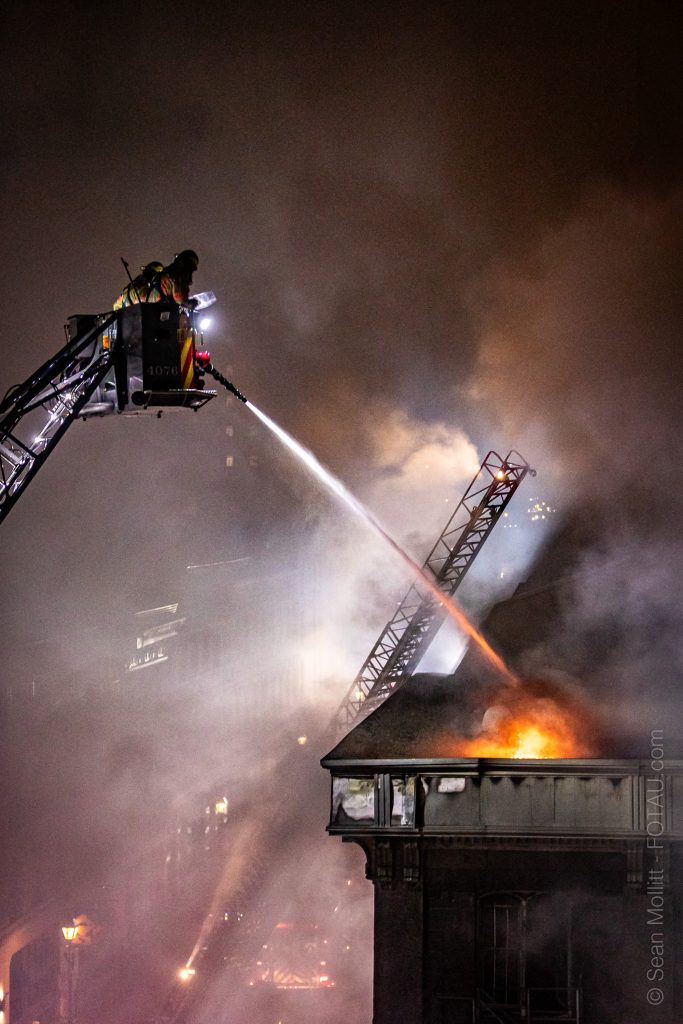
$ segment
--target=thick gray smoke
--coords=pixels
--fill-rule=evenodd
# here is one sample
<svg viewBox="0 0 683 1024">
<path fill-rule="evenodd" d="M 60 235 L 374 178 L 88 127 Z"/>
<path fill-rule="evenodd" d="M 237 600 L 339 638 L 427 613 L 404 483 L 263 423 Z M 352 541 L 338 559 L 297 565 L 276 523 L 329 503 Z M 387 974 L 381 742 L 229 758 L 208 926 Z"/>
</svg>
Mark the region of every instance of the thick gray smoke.
<svg viewBox="0 0 683 1024">
<path fill-rule="evenodd" d="M 89 12 L 82 3 L 53 15 L 27 3 L 6 19 L 2 253 L 10 288 L 2 322 L 4 391 L 57 349 L 67 314 L 107 309 L 122 283 L 121 253 L 135 266 L 192 245 L 201 255 L 196 285 L 220 296 L 208 344 L 216 363 L 251 398 L 329 464 L 420 561 L 486 450 L 518 447 L 540 472 L 510 508 L 518 528 L 498 531 L 461 596 L 478 614 L 521 579 L 540 543 L 524 511 L 533 492 L 579 523 L 574 559 L 554 632 L 522 653 L 526 674 L 567 673 L 633 724 L 656 728 L 678 703 L 680 555 L 673 514 L 680 502 L 680 329 L 681 171 L 674 149 L 680 122 L 679 46 L 671 23 L 638 5 L 465 3 L 454 5 L 321 5 L 295 13 L 289 5 L 205 5 L 199 13 L 171 4 L 160 18 Z M 220 396 L 197 416 L 75 424 L 2 527 L 4 698 L 11 794 L 7 876 L 20 875 L 30 901 L 55 887 L 116 890 L 119 936 L 152 913 L 156 867 L 177 812 L 225 785 L 247 819 L 275 765 L 330 716 L 407 583 L 379 549 L 322 494 L 237 403 Z M 186 623 L 166 668 L 125 675 L 135 641 L 137 611 L 176 602 Z M 316 790 L 320 813 L 301 818 L 300 846 L 283 851 L 265 888 L 275 892 L 316 842 L 325 822 L 325 780 L 313 765 L 301 791 Z M 159 989 L 176 965 L 156 934 L 147 951 Z M 462 647 L 454 636 L 442 643 L 437 667 L 453 668 Z M 186 926 L 188 956 L 201 927 L 201 913 Z M 101 972 L 119 969 L 102 954 Z"/>
</svg>

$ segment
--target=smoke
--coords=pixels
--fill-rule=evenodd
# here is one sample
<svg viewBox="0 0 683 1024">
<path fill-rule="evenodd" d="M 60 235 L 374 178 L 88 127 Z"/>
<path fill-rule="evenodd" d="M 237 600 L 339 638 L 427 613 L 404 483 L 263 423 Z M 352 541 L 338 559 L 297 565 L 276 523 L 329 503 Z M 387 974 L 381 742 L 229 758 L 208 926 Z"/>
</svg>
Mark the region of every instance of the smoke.
<svg viewBox="0 0 683 1024">
<path fill-rule="evenodd" d="M 676 158 L 679 47 L 663 38 L 666 26 L 634 4 L 617 9 L 473 4 L 335 9 L 318 14 L 239 6 L 152 19 L 126 34 L 126 61 L 104 60 L 122 31 L 118 13 L 95 18 L 77 8 L 52 20 L 28 4 L 7 17 L 5 188 L 10 204 L 1 243 L 12 297 L 3 314 L 4 390 L 57 350 L 66 314 L 106 308 L 120 289 L 119 252 L 134 266 L 191 244 L 201 256 L 197 285 L 217 291 L 216 335 L 206 338 L 217 366 L 346 482 L 421 562 L 485 450 L 519 448 L 538 470 L 537 493 L 593 530 L 577 546 L 551 627 L 516 653 L 525 676 L 546 679 L 561 669 L 580 681 L 593 702 L 634 727 L 659 728 L 678 706 L 680 545 L 675 539 L 681 458 L 677 411 L 681 194 Z M 246 419 L 249 413 L 220 396 L 197 416 L 76 424 L 3 526 L 3 635 L 10 791 L 8 878 L 21 878 L 26 903 L 50 890 L 78 890 L 80 903 L 93 903 L 100 881 L 115 895 L 117 936 L 143 929 L 156 978 L 168 977 L 190 953 L 202 924 L 182 905 L 179 942 L 163 944 L 144 922 L 159 905 L 155 888 L 177 814 L 225 790 L 251 820 L 268 785 L 283 803 L 294 799 L 271 769 L 333 711 L 406 586 L 404 575 Z M 179 600 L 189 624 L 168 664 L 130 676 L 121 671 L 135 642 L 134 611 Z M 523 575 L 539 541 L 521 516 L 518 531 L 498 530 L 461 593 L 480 612 L 495 599 L 500 566 L 516 558 L 512 583 Z M 273 906 L 295 863 L 308 859 L 327 817 L 321 798 L 264 885 Z M 452 667 L 461 651 L 454 637 L 444 643 L 443 666 Z M 316 887 L 304 886 L 300 906 L 328 885 L 322 871 Z M 117 988 L 110 1013 L 131 1020 Z M 314 763 L 309 765 L 313 788 L 327 785 Z M 309 778 L 296 777 L 296 792 L 307 799 Z M 187 564 L 223 563 L 215 568 L 186 573 Z M 233 998 L 221 985 L 211 999 Z"/>
<path fill-rule="evenodd" d="M 676 328 L 681 318 L 680 290 L 674 285 L 680 238 L 682 192 L 676 189 L 657 195 L 640 188 L 625 188 L 604 182 L 587 185 L 569 218 L 548 227 L 525 258 L 494 260 L 469 294 L 480 336 L 477 366 L 470 380 L 471 396 L 480 409 L 493 408 L 503 429 L 540 469 L 544 485 L 572 524 L 572 549 L 560 540 L 561 556 L 546 552 L 546 579 L 561 578 L 557 609 L 536 607 L 536 614 L 547 622 L 547 635 L 524 650 L 518 667 L 523 674 L 544 676 L 560 669 L 581 680 L 595 705 L 610 700 L 613 732 L 623 736 L 643 734 L 634 746 L 644 750 L 649 729 L 664 721 L 681 699 L 673 681 L 681 663 L 680 573 L 683 566 L 683 550 L 671 516 L 681 499 L 681 436 L 678 427 L 681 360 Z M 672 746 L 681 747 L 680 732 L 672 721 L 669 731 Z M 542 568 L 531 588 L 544 585 Z"/>
<path fill-rule="evenodd" d="M 614 734 L 633 737 L 625 745 L 645 751 L 650 729 L 661 728 L 665 721 L 671 757 L 683 746 L 678 713 L 680 697 L 677 683 L 683 658 L 681 648 L 680 575 L 683 562 L 679 541 L 657 518 L 652 500 L 653 520 L 644 528 L 632 519 L 610 528 L 601 526 L 597 540 L 580 551 L 574 571 L 559 589 L 557 610 L 548 616 L 548 631 L 541 641 L 530 643 L 520 660 L 520 668 L 530 674 L 561 668 L 583 682 L 586 692 L 597 705 L 603 705 Z"/>
<path fill-rule="evenodd" d="M 471 385 L 476 400 L 494 405 L 511 435 L 543 454 L 543 471 L 563 480 L 559 485 L 565 496 L 615 493 L 626 485 L 650 488 L 680 452 L 680 433 L 675 430 L 678 380 L 682 364 L 676 332 L 681 313 L 680 294 L 674 283 L 680 238 L 682 192 L 675 191 L 661 198 L 604 184 L 588 187 L 568 220 L 548 230 L 525 260 L 497 260 L 477 282 L 471 294 L 481 337 L 477 367 Z M 670 486 L 677 491 L 677 480 L 670 479 Z"/>
<path fill-rule="evenodd" d="M 459 499 L 459 493 L 478 472 L 480 460 L 474 445 L 461 429 L 445 422 L 424 423 L 403 409 L 392 408 L 377 416 L 370 429 L 375 473 L 366 498 L 380 520 L 401 543 L 420 553 L 429 548 Z"/>
</svg>

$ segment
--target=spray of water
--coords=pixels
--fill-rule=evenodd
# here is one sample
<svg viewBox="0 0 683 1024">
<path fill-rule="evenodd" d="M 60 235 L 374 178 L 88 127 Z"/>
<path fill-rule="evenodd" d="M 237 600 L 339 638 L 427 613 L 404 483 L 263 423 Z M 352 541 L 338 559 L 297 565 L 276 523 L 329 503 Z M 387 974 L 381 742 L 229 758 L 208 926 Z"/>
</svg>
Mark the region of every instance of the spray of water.
<svg viewBox="0 0 683 1024">
<path fill-rule="evenodd" d="M 464 634 L 476 644 L 488 661 L 505 679 L 508 683 L 515 684 L 518 680 L 456 602 L 441 591 L 435 583 L 390 535 L 367 508 L 327 469 L 321 464 L 311 451 L 302 445 L 251 402 L 247 401 L 247 406 L 265 425 L 309 470 L 326 488 L 337 496 L 342 502 L 386 543 L 452 618 Z"/>
</svg>

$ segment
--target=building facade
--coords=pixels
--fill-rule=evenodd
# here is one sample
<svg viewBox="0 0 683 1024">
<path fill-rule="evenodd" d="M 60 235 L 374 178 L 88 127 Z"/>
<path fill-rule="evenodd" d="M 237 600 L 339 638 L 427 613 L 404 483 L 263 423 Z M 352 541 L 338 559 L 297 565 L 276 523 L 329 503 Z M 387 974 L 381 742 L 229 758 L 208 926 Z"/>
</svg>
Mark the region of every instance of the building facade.
<svg viewBox="0 0 683 1024">
<path fill-rule="evenodd" d="M 471 1024 L 478 1021 L 586 1024 L 673 1024 L 683 1018 L 681 965 L 683 900 L 683 763 L 607 759 L 542 761 L 345 756 L 344 741 L 322 761 L 333 777 L 329 833 L 361 845 L 367 857 L 367 876 L 375 887 L 374 1024 Z"/>
</svg>

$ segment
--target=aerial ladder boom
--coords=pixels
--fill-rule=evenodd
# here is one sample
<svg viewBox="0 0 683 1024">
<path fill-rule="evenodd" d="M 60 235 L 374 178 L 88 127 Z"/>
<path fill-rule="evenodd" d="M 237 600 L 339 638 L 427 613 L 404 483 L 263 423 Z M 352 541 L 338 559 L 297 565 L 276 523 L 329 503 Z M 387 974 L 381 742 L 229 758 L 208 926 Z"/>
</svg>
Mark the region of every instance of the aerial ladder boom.
<svg viewBox="0 0 683 1024">
<path fill-rule="evenodd" d="M 503 459 L 494 451 L 489 452 L 424 563 L 423 570 L 447 597 L 454 594 L 513 495 L 528 472 L 535 473 L 518 453 L 512 449 Z M 335 717 L 335 725 L 346 730 L 360 717 L 367 716 L 406 680 L 415 669 L 443 622 L 445 613 L 431 594 L 417 584 L 413 584 L 380 635 L 350 688 Z"/>
<path fill-rule="evenodd" d="M 159 415 L 164 408 L 181 407 L 200 408 L 216 394 L 203 388 L 203 370 L 196 360 L 194 310 L 175 303 L 140 303 L 110 313 L 70 317 L 67 324 L 67 343 L 21 384 L 10 389 L 0 404 L 0 519 L 1 523 L 76 418 L 107 414 L 152 412 Z"/>
</svg>

